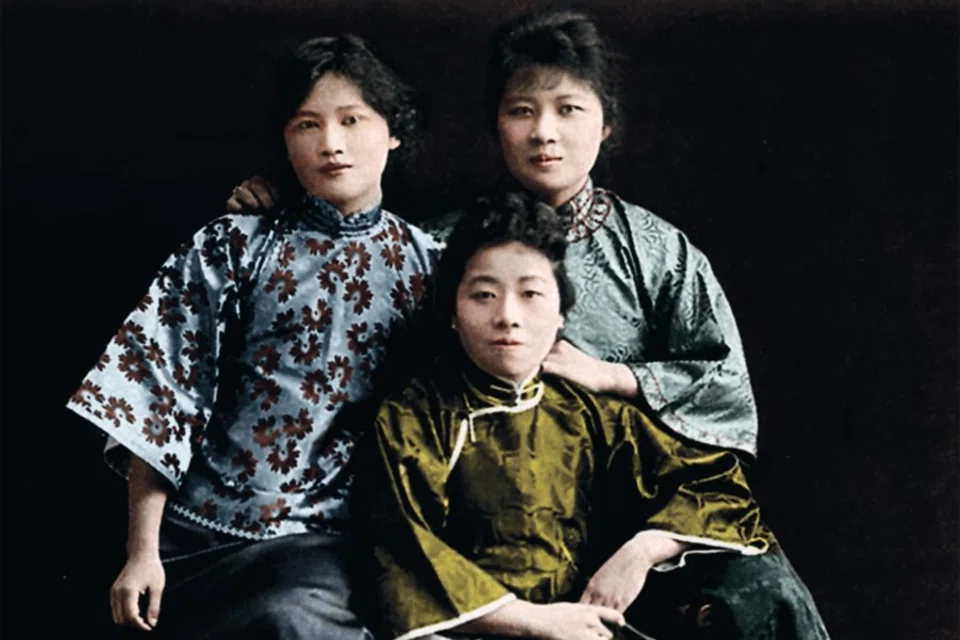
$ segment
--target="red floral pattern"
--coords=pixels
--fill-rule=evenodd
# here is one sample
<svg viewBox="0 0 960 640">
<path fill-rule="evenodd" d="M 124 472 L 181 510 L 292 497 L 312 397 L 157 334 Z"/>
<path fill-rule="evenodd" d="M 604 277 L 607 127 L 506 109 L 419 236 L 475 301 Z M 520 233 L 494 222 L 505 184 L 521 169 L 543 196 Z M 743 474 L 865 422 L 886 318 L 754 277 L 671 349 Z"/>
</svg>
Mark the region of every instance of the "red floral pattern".
<svg viewBox="0 0 960 640">
<path fill-rule="evenodd" d="M 331 425 L 338 409 L 369 394 L 371 377 L 392 324 L 409 317 L 423 293 L 436 246 L 429 237 L 388 213 L 376 211 L 367 227 L 354 222 L 343 238 L 311 226 L 311 218 L 285 213 L 273 219 L 254 216 L 226 216 L 210 223 L 166 261 L 151 286 L 72 397 L 68 406 L 98 425 L 122 446 L 108 448 L 108 462 L 120 466 L 124 452 L 134 452 L 179 488 L 169 498 L 172 510 L 215 529 L 254 539 L 304 531 L 308 525 L 331 525 L 346 518 L 345 500 L 349 477 L 344 470 L 359 432 Z"/>
</svg>

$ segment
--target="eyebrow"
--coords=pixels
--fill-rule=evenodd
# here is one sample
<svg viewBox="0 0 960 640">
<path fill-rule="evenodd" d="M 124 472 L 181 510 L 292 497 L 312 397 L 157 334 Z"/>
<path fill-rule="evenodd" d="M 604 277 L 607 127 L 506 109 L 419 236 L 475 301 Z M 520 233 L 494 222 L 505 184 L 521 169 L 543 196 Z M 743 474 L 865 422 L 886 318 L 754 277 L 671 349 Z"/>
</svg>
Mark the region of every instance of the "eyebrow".
<svg viewBox="0 0 960 640">
<path fill-rule="evenodd" d="M 483 283 L 492 284 L 497 284 L 501 282 L 498 279 L 490 275 L 484 274 L 474 276 L 467 281 L 467 286 L 471 286 L 475 284 Z"/>
<path fill-rule="evenodd" d="M 502 283 L 499 279 L 491 275 L 485 274 L 479 274 L 469 279 L 466 284 L 469 286 L 480 283 L 493 284 L 498 284 Z M 539 275 L 526 275 L 519 278 L 519 283 L 525 283 L 531 281 L 547 281 L 547 279 Z"/>
<path fill-rule="evenodd" d="M 339 112 L 342 111 L 361 110 L 366 108 L 364 104 L 355 103 L 336 107 L 335 111 Z M 295 112 L 294 116 L 321 116 L 321 113 L 305 109 L 300 109 Z"/>
<path fill-rule="evenodd" d="M 524 101 L 530 101 L 534 100 L 532 93 L 533 92 L 507 94 L 503 98 L 501 103 L 506 103 Z M 566 93 L 551 98 L 556 101 L 575 99 L 583 99 L 589 94 L 585 91 L 583 92 Z"/>
</svg>

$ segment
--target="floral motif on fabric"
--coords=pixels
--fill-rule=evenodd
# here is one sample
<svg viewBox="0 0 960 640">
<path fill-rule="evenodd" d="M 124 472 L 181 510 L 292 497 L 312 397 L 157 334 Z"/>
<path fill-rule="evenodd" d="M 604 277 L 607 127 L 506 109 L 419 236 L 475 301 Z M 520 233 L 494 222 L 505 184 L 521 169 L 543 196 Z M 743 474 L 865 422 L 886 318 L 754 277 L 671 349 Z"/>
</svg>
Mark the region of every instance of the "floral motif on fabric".
<svg viewBox="0 0 960 640">
<path fill-rule="evenodd" d="M 122 473 L 128 452 L 145 460 L 174 486 L 169 508 L 212 529 L 252 539 L 301 532 L 316 526 L 337 529 L 346 517 L 346 497 L 350 479 L 344 470 L 359 432 L 333 425 L 335 416 L 347 404 L 361 400 L 371 392 L 371 376 L 392 326 L 409 319 L 434 261 L 436 246 L 430 237 L 379 207 L 346 218 L 325 202 L 314 199 L 274 217 L 227 215 L 208 224 L 164 263 L 152 285 L 67 404 L 111 436 L 106 459 Z"/>
</svg>

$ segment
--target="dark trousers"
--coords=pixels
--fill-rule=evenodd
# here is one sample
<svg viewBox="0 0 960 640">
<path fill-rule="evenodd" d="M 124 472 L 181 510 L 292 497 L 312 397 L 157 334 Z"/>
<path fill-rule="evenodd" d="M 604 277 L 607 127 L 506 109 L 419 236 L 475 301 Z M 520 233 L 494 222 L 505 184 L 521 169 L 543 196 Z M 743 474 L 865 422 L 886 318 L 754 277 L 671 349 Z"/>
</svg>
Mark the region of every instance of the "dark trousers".
<svg viewBox="0 0 960 640">
<path fill-rule="evenodd" d="M 265 541 L 244 543 L 217 549 L 166 563 L 167 584 L 163 597 L 160 619 L 156 630 L 142 636 L 182 640 L 299 640 L 303 639 L 358 640 L 363 628 L 348 606 L 349 591 L 345 569 L 345 543 L 341 537 L 317 533 L 306 533 Z"/>
<path fill-rule="evenodd" d="M 700 638 L 716 640 L 828 640 L 829 636 L 810 594 L 781 550 L 773 549 L 755 557 L 724 553 L 689 555 L 686 566 L 664 573 L 652 571 L 639 598 L 627 612 L 625 617 L 641 630 L 660 640 L 670 640 L 674 638 Z"/>
</svg>

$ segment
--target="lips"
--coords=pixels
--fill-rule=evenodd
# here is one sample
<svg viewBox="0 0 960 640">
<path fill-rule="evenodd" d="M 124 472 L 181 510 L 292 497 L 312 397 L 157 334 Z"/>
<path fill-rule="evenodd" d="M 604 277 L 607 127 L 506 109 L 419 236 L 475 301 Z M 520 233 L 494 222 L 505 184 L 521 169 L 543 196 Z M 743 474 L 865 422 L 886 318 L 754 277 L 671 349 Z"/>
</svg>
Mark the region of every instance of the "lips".
<svg viewBox="0 0 960 640">
<path fill-rule="evenodd" d="M 512 347 L 521 346 L 523 343 L 520 341 L 512 339 L 502 339 L 491 342 L 493 345 L 499 347 Z"/>
<path fill-rule="evenodd" d="M 348 164 L 334 163 L 330 163 L 320 167 L 319 171 L 323 173 L 331 174 L 339 172 L 352 167 L 352 165 Z"/>
<path fill-rule="evenodd" d="M 543 154 L 538 154 L 530 157 L 530 161 L 535 164 L 542 165 L 547 165 L 556 163 L 562 160 L 562 157 L 553 155 Z"/>
</svg>

